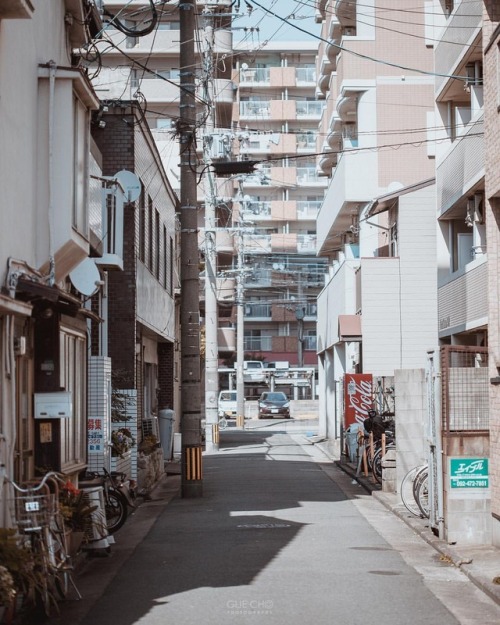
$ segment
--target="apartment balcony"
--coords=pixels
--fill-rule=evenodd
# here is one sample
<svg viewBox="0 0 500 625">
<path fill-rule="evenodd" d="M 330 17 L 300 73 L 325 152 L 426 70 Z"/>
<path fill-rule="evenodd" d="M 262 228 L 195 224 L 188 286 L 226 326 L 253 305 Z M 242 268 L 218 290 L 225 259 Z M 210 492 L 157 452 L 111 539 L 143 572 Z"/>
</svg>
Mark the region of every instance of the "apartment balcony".
<svg viewBox="0 0 500 625">
<path fill-rule="evenodd" d="M 322 102 L 312 101 L 290 100 L 271 100 L 265 101 L 251 100 L 249 101 L 240 101 L 239 112 L 240 119 L 256 119 L 281 121 L 286 120 L 310 120 L 319 121 L 323 106 Z"/>
<path fill-rule="evenodd" d="M 297 234 L 297 251 L 299 254 L 312 253 L 316 253 L 317 239 L 316 235 L 304 234 Z"/>
<path fill-rule="evenodd" d="M 170 81 L 157 76 L 145 74 L 142 80 L 137 81 L 135 77 L 131 79 L 129 83 L 130 87 L 130 98 L 134 100 L 134 93 L 139 89 L 144 96 L 148 104 L 155 103 L 166 103 L 171 104 L 180 101 L 180 92 L 179 81 Z M 101 90 L 95 89 L 100 94 L 102 94 Z M 109 99 L 109 94 L 105 99 Z M 122 91 L 123 93 L 123 84 Z"/>
<path fill-rule="evenodd" d="M 450 281 L 438 288 L 438 309 L 439 331 L 441 337 L 462 332 L 487 325 L 488 311 L 487 257 L 483 256 L 479 259 L 468 264 L 463 272 L 458 272 L 459 276 L 451 276 Z"/>
<path fill-rule="evenodd" d="M 297 220 L 311 220 L 316 221 L 321 205 L 321 201 L 297 201 L 296 205 L 297 207 Z"/>
<path fill-rule="evenodd" d="M 297 220 L 297 203 L 293 200 L 284 201 L 278 200 L 270 201 L 256 201 L 248 200 L 243 205 L 243 217 L 248 221 L 258 222 L 261 221 L 285 221 L 289 222 Z"/>
<path fill-rule="evenodd" d="M 236 329 L 232 327 L 219 327 L 217 332 L 218 336 L 218 348 L 219 352 L 229 352 L 231 353 L 236 351 Z"/>
<path fill-rule="evenodd" d="M 260 67 L 256 68 L 250 67 L 240 69 L 239 76 L 240 88 L 251 87 L 269 87 L 273 88 L 280 87 L 298 87 L 302 86 L 307 87 L 315 84 L 316 80 L 316 69 L 313 67 L 304 67 L 300 68 L 288 67 Z"/>
<path fill-rule="evenodd" d="M 271 201 L 248 201 L 243 203 L 241 213 L 245 221 L 252 221 L 271 220 Z"/>
<path fill-rule="evenodd" d="M 126 36 L 120 31 L 109 26 L 104 29 L 104 36 L 103 41 L 109 40 L 114 44 L 126 50 L 127 54 L 135 55 L 137 53 L 149 52 L 154 44 L 154 52 L 156 56 L 159 53 L 177 55 L 179 54 L 180 42 L 180 30 L 154 30 L 152 34 L 134 38 Z"/>
<path fill-rule="evenodd" d="M 249 302 L 245 304 L 244 309 L 244 314 L 245 320 L 252 321 L 270 321 L 272 317 L 271 311 L 272 307 L 271 304 L 265 304 Z"/>
<path fill-rule="evenodd" d="M 343 233 L 347 232 L 352 224 L 352 214 L 356 213 L 359 203 L 371 201 L 379 192 L 377 173 L 377 156 L 369 151 L 365 152 L 351 153 L 347 151 L 342 153 L 339 158 L 326 193 L 317 221 L 318 253 L 340 249 Z M 361 170 L 365 174 L 360 177 Z"/>
<path fill-rule="evenodd" d="M 161 54 L 178 56 L 180 48 L 180 31 L 175 29 L 168 30 L 160 28 L 147 35 L 139 37 L 128 37 L 118 30 L 108 26 L 105 30 L 105 37 L 104 41 L 109 40 L 121 48 L 124 48 L 128 54 L 132 55 L 148 53 L 153 49 L 155 58 Z M 229 28 L 214 31 L 214 41 L 213 50 L 215 54 L 230 54 L 232 49 L 232 32 Z M 203 31 L 195 31 L 195 54 L 202 54 L 204 45 Z"/>
<path fill-rule="evenodd" d="M 271 235 L 259 234 L 247 234 L 243 236 L 244 245 L 244 249 L 246 254 L 268 254 L 272 252 L 271 239 Z"/>
<path fill-rule="evenodd" d="M 336 68 L 328 58 L 325 53 L 324 55 L 319 57 L 321 60 L 319 64 L 317 87 L 316 92 L 319 99 L 324 99 L 329 89 L 330 80 L 332 73 Z"/>
<path fill-rule="evenodd" d="M 360 259 L 350 259 L 345 261 L 334 268 L 330 279 L 319 295 L 317 300 L 318 314 L 317 330 L 318 344 L 317 348 L 320 352 L 340 342 L 338 315 L 357 313 L 356 294 L 357 290 L 356 279 L 360 274 L 359 270 L 360 264 Z"/>
<path fill-rule="evenodd" d="M 217 300 L 228 303 L 230 302 L 234 302 L 235 298 L 236 286 L 236 282 L 235 278 L 217 277 L 216 280 L 216 286 Z"/>
<path fill-rule="evenodd" d="M 472 0 L 465 2 L 460 2 L 448 21 L 446 28 L 443 32 L 441 38 L 435 49 L 435 67 L 436 77 L 435 84 L 437 98 L 448 83 L 458 81 L 451 81 L 447 76 L 460 74 L 457 70 L 459 66 L 463 61 L 464 53 L 469 47 L 471 42 L 481 29 L 483 4 L 482 0 Z M 481 56 L 480 45 L 477 53 Z"/>
<path fill-rule="evenodd" d="M 482 114 L 477 120 L 473 121 L 463 128 L 461 133 L 452 144 L 448 153 L 441 161 L 438 166 L 436 172 L 437 200 L 441 216 L 484 176 L 484 118 Z"/>
<path fill-rule="evenodd" d="M 230 232 L 225 229 L 216 229 L 216 248 L 218 253 L 228 253 L 233 254 L 236 250 L 235 251 L 234 239 Z"/>
<path fill-rule="evenodd" d="M 244 352 L 253 352 L 272 351 L 272 345 L 273 337 L 269 336 L 244 336 Z"/>
<path fill-rule="evenodd" d="M 253 268 L 252 272 L 247 275 L 245 281 L 245 288 L 248 290 L 266 288 L 272 286 L 272 271 L 269 269 L 257 268 Z"/>
</svg>

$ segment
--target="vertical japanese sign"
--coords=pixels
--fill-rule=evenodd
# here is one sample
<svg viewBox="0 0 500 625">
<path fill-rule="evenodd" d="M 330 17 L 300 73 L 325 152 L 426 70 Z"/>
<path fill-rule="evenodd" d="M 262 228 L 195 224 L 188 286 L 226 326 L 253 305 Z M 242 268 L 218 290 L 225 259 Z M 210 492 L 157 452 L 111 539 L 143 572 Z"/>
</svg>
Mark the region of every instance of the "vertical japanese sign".
<svg viewBox="0 0 500 625">
<path fill-rule="evenodd" d="M 344 428 L 347 429 L 351 424 L 356 423 L 362 424 L 365 419 L 368 415 L 368 410 L 372 409 L 373 405 L 372 388 L 373 382 L 373 378 L 372 374 L 346 374 L 344 377 Z"/>
<path fill-rule="evenodd" d="M 104 436 L 103 431 L 103 424 L 101 418 L 89 418 L 87 424 L 88 448 L 88 453 L 102 453 L 104 448 L 103 447 L 103 440 Z"/>
</svg>

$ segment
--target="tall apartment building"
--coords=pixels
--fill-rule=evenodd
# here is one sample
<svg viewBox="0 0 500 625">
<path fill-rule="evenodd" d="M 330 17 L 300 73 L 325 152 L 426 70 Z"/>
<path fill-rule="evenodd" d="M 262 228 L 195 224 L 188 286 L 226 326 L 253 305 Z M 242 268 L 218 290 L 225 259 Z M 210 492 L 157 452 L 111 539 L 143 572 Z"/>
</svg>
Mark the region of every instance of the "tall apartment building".
<svg viewBox="0 0 500 625">
<path fill-rule="evenodd" d="M 434 154 L 427 140 L 434 125 L 433 41 L 422 20 L 410 19 L 405 11 L 410 9 L 425 15 L 425 3 L 371 0 L 360 2 L 337 0 L 317 2 L 318 19 L 322 20 L 322 35 L 317 64 L 318 77 L 317 94 L 326 101 L 319 132 L 322 154 L 317 164 L 329 179 L 329 186 L 317 220 L 318 255 L 328 259 L 330 279 L 318 299 L 318 347 L 321 390 L 320 401 L 320 428 L 334 445 L 340 431 L 339 416 L 342 412 L 343 382 L 346 373 L 366 373 L 378 378 L 393 378 L 395 370 L 426 367 L 426 348 L 437 345 L 436 226 L 434 180 Z"/>
<path fill-rule="evenodd" d="M 259 162 L 253 175 L 238 176 L 232 220 L 243 229 L 242 243 L 245 268 L 244 350 L 246 359 L 261 357 L 268 361 L 287 361 L 292 366 L 316 365 L 316 297 L 324 282 L 324 261 L 316 257 L 316 219 L 327 183 L 316 171 L 316 137 L 323 104 L 315 99 L 316 74 L 315 61 L 318 45 L 314 42 L 276 42 L 267 43 L 259 48 L 246 44 L 235 45 L 234 81 L 237 87 L 233 116 L 233 126 L 239 157 Z"/>
<path fill-rule="evenodd" d="M 233 48 L 230 17 L 223 17 L 229 11 L 231 2 L 198 3 L 198 28 L 195 35 L 199 84 L 196 94 L 200 104 L 197 149 L 201 163 L 205 138 L 210 136 L 212 156 L 217 159 L 219 150 L 230 157 L 264 161 L 255 175 L 228 179 L 214 176 L 212 182 L 215 193 L 218 310 L 220 315 L 218 340 L 220 361 L 235 359 L 236 348 L 234 311 L 238 246 L 236 228 L 244 225 L 244 258 L 253 271 L 245 271 L 245 358 L 260 357 L 269 361 L 284 360 L 292 364 L 314 365 L 316 361 L 316 295 L 323 282 L 323 261 L 316 258 L 315 222 L 326 184 L 317 174 L 314 154 L 316 149 L 315 135 L 322 107 L 315 99 L 315 58 L 317 45 L 297 42 L 269 44 L 264 47 L 246 44 Z M 132 97 L 139 91 L 147 102 L 146 114 L 172 185 L 178 188 L 178 147 L 174 129 L 179 116 L 179 24 L 178 7 L 165 4 L 153 33 L 139 38 L 130 38 L 109 26 L 104 36 L 113 43 L 102 55 L 102 67 L 94 79 L 95 88 L 101 99 L 113 102 Z M 146 1 L 106 3 L 106 8 L 140 29 L 149 7 Z M 207 49 L 212 51 L 215 62 L 208 94 L 212 99 L 215 115 L 207 120 L 203 101 L 207 99 L 202 67 L 206 68 L 203 54 Z M 200 207 L 200 250 L 205 253 L 206 226 L 203 207 L 209 194 L 206 177 L 200 179 L 198 200 Z M 209 22 L 203 12 L 209 6 L 219 17 Z M 204 289 L 201 283 L 200 306 L 204 314 Z M 233 68 L 231 52 L 236 60 Z"/>
</svg>

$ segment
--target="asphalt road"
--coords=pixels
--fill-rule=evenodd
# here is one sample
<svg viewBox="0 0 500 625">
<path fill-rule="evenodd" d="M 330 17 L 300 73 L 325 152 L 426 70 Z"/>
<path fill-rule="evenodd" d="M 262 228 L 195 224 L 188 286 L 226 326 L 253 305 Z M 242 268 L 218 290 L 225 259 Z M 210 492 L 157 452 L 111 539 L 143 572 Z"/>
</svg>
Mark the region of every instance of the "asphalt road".
<svg viewBox="0 0 500 625">
<path fill-rule="evenodd" d="M 438 557 L 436 552 L 316 450 L 304 443 L 306 438 L 295 430 L 288 433 L 266 422 L 244 432 L 229 429 L 221 433 L 220 453 L 204 457 L 204 496 L 199 499 L 172 498 L 167 505 L 162 497 L 144 505 L 117 535 L 117 552 L 101 564 L 97 559 L 88 565 L 78 581 L 84 600 L 65 605 L 59 618 L 52 621 L 66 625 L 169 625 L 282 624 L 291 625 L 365 625 L 372 622 L 387 625 L 491 625 L 500 623 L 500 609 L 470 583 L 460 571 Z"/>
</svg>

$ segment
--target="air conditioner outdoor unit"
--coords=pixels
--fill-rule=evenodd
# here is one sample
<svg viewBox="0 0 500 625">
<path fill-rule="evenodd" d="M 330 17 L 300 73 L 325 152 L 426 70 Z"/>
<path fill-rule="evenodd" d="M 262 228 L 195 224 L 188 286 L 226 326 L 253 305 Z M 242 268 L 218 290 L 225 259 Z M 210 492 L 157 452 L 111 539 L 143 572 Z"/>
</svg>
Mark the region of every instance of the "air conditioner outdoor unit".
<svg viewBox="0 0 500 625">
<path fill-rule="evenodd" d="M 159 441 L 159 430 L 158 417 L 154 416 L 142 419 L 142 429 L 143 437 L 150 436 L 155 436 Z"/>
</svg>

